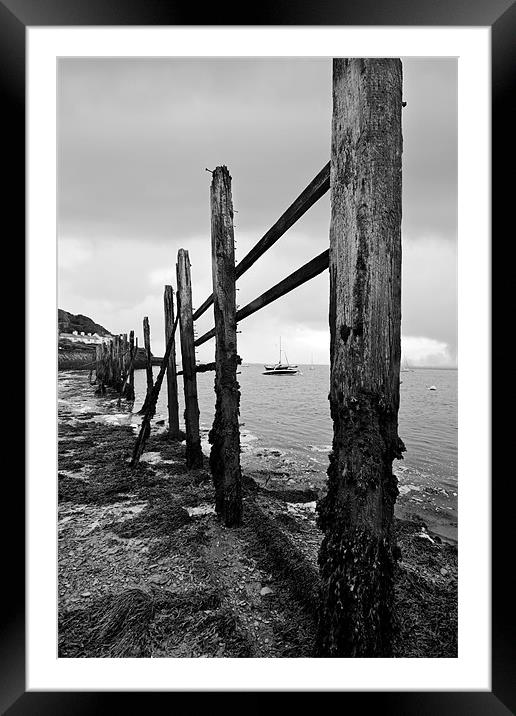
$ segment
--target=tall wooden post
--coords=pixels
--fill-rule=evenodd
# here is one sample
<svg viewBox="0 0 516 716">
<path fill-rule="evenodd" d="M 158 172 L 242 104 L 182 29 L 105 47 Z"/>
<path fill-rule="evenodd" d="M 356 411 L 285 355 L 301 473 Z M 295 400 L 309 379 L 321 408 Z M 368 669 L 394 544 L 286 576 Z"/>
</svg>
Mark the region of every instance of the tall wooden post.
<svg viewBox="0 0 516 716">
<path fill-rule="evenodd" d="M 120 374 L 119 389 L 120 391 L 122 386 L 125 379 L 124 359 L 125 347 L 124 334 L 120 334 L 119 343 L 119 370 Z"/>
<path fill-rule="evenodd" d="M 227 526 L 239 526 L 242 521 L 242 504 L 240 454 L 239 411 L 240 394 L 236 374 L 239 359 L 237 354 L 236 319 L 235 259 L 231 178 L 226 166 L 214 169 L 211 187 L 211 221 L 212 267 L 216 346 L 216 372 L 215 383 L 216 403 L 215 418 L 209 437 L 211 445 L 210 464 L 216 492 L 216 512 Z"/>
<path fill-rule="evenodd" d="M 131 401 L 134 401 L 135 397 L 134 384 L 134 369 L 135 349 L 134 334 L 134 330 L 130 330 L 129 347 L 129 364 L 128 369 L 129 373 L 128 380 L 128 385 L 126 393 L 126 398 Z"/>
<path fill-rule="evenodd" d="M 179 423 L 178 392 L 177 381 L 175 341 L 172 346 L 169 359 L 167 363 L 167 390 L 168 412 L 168 428 L 170 437 L 176 439 L 180 437 L 181 433 Z M 172 334 L 174 323 L 174 313 L 173 290 L 172 286 L 165 284 L 164 291 L 164 307 L 165 329 L 165 343 L 167 344 Z"/>
<path fill-rule="evenodd" d="M 120 382 L 120 388 L 122 384 L 124 379 L 124 355 L 125 349 L 124 334 L 120 334 L 119 347 L 119 360 Z"/>
<path fill-rule="evenodd" d="M 99 355 L 100 359 L 99 364 L 99 371 L 97 374 L 97 386 L 96 393 L 99 394 L 104 395 L 106 391 L 105 383 L 106 379 L 106 361 L 107 347 L 105 342 L 103 342 L 100 347 Z"/>
<path fill-rule="evenodd" d="M 114 382 L 114 388 L 117 389 L 119 388 L 120 371 L 119 366 L 120 336 L 118 334 L 113 337 L 113 360 Z"/>
<path fill-rule="evenodd" d="M 146 355 L 146 369 L 147 391 L 147 396 L 149 396 L 153 386 L 152 356 L 151 350 L 150 335 L 150 328 L 149 321 L 148 317 L 144 317 L 143 322 L 144 344 Z"/>
<path fill-rule="evenodd" d="M 334 426 L 332 451 L 328 471 L 328 494 L 318 505 L 319 525 L 325 533 L 319 554 L 322 588 L 318 643 L 321 656 L 344 657 L 390 657 L 393 625 L 393 577 L 396 551 L 393 510 L 398 491 L 396 478 L 392 472 L 393 458 L 400 458 L 404 447 L 398 435 L 401 299 L 401 154 L 402 67 L 399 59 L 334 59 L 333 64 L 333 113 L 330 187 L 331 197 L 330 255 L 330 406 Z"/>
<path fill-rule="evenodd" d="M 96 345 L 95 348 L 95 384 L 99 385 L 100 383 L 99 377 L 100 369 L 101 347 L 100 345 Z"/>
<path fill-rule="evenodd" d="M 175 342 L 175 332 L 177 327 L 179 315 L 174 322 L 170 336 L 167 343 L 162 363 L 152 390 L 142 422 L 139 434 L 135 444 L 131 461 L 131 466 L 136 466 L 140 459 L 151 431 L 150 422 L 155 413 L 156 405 L 170 355 Z"/>
<path fill-rule="evenodd" d="M 111 387 L 113 387 L 116 379 L 114 359 L 114 348 L 113 341 L 114 340 L 110 339 L 109 344 L 109 363 L 108 382 Z"/>
<path fill-rule="evenodd" d="M 146 356 L 146 378 L 147 386 L 145 399 L 141 409 L 139 411 L 140 415 L 144 413 L 148 404 L 153 386 L 153 381 L 152 358 L 150 338 L 150 329 L 149 320 L 146 315 L 143 320 L 144 347 Z"/>
<path fill-rule="evenodd" d="M 203 458 L 200 441 L 199 424 L 199 413 L 197 393 L 196 365 L 192 311 L 192 297 L 189 252 L 181 248 L 178 253 L 178 259 L 176 267 L 177 277 L 177 296 L 180 333 L 185 403 L 186 453 L 187 468 L 197 468 L 202 467 Z"/>
<path fill-rule="evenodd" d="M 124 384 L 127 378 L 128 364 L 128 356 L 129 350 L 128 335 L 123 333 L 122 340 L 122 380 Z"/>
</svg>

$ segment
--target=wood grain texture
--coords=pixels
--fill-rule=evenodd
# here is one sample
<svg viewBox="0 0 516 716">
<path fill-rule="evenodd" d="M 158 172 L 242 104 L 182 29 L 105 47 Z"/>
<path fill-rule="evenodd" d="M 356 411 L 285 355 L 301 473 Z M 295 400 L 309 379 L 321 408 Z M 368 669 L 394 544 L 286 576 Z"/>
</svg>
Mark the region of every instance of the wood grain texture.
<svg viewBox="0 0 516 716">
<path fill-rule="evenodd" d="M 181 437 L 179 422 L 178 392 L 177 381 L 177 374 L 175 340 L 174 341 L 170 353 L 166 371 L 167 381 L 168 432 L 173 439 Z M 174 323 L 174 307 L 173 288 L 169 285 L 164 286 L 164 308 L 165 330 L 165 339 L 167 344 L 172 334 Z"/>
<path fill-rule="evenodd" d="M 231 178 L 226 166 L 214 169 L 211 187 L 211 224 L 212 268 L 216 348 L 215 353 L 216 372 L 215 381 L 216 402 L 214 423 L 209 435 L 209 441 L 212 446 L 210 454 L 210 465 L 216 492 L 216 511 L 226 526 L 239 526 L 242 521 L 242 497 L 240 455 L 239 413 L 240 393 L 236 375 L 239 358 L 237 353 L 235 263 L 233 217 L 233 207 L 231 189 Z"/>
<path fill-rule="evenodd" d="M 120 367 L 120 336 L 116 334 L 113 338 L 113 342 L 114 350 L 113 348 L 114 376 L 114 386 L 118 391 L 121 386 L 120 374 L 121 376 Z"/>
<path fill-rule="evenodd" d="M 147 394 L 149 396 L 153 386 L 152 358 L 149 320 L 147 316 L 144 316 L 143 323 L 144 345 L 146 356 L 146 372 Z"/>
<path fill-rule="evenodd" d="M 128 370 L 127 385 L 126 389 L 125 396 L 129 401 L 134 401 L 135 397 L 134 382 L 134 367 L 135 349 L 134 330 L 131 330 L 129 336 L 129 359 Z"/>
<path fill-rule="evenodd" d="M 200 441 L 199 424 L 199 413 L 196 376 L 196 363 L 192 311 L 192 293 L 189 252 L 180 248 L 176 267 L 177 279 L 177 297 L 181 347 L 185 404 L 186 454 L 187 468 L 202 468 L 203 458 Z"/>
<path fill-rule="evenodd" d="M 328 495 L 318 504 L 319 524 L 325 534 L 319 555 L 322 583 L 322 599 L 318 642 L 320 655 L 346 657 L 390 656 L 393 625 L 393 579 L 396 549 L 393 522 L 393 508 L 398 493 L 396 477 L 392 473 L 392 462 L 404 448 L 398 436 L 401 302 L 401 176 L 402 137 L 401 128 L 402 72 L 400 59 L 335 59 L 333 65 L 333 106 L 331 172 L 330 281 L 330 404 L 334 427 L 333 443 L 328 472 Z"/>
<path fill-rule="evenodd" d="M 214 361 L 209 363 L 203 364 L 197 364 L 196 367 L 196 373 L 200 373 L 214 371 L 216 370 L 216 364 Z M 182 375 L 184 371 L 180 370 L 178 372 L 177 370 L 177 375 Z"/>
</svg>

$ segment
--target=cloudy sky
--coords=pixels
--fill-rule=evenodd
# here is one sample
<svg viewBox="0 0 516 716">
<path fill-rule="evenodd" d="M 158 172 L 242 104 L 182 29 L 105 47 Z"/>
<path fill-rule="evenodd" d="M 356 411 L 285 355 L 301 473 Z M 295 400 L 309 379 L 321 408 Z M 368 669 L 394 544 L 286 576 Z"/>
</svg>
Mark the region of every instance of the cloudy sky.
<svg viewBox="0 0 516 716">
<path fill-rule="evenodd" d="M 59 308 L 88 315 L 114 333 L 135 329 L 142 346 L 142 318 L 149 315 L 153 354 L 163 354 L 163 284 L 175 282 L 175 263 L 179 247 L 190 250 L 194 308 L 211 292 L 209 188 L 212 176 L 204 170 L 226 163 L 233 178 L 237 263 L 329 160 L 331 113 L 331 59 L 65 59 L 58 63 L 58 224 Z M 455 59 L 404 59 L 403 162 L 403 223 L 402 352 L 413 365 L 456 365 L 457 339 L 457 68 Z M 268 362 L 277 358 L 280 335 L 290 361 L 300 363 L 329 363 L 328 302 L 327 272 L 240 323 L 239 352 L 245 362 Z M 239 280 L 237 300 L 241 307 L 326 248 L 329 243 L 329 197 L 328 193 Z M 196 324 L 199 336 L 213 325 L 212 308 Z M 213 360 L 214 340 L 197 350 L 200 361 Z"/>
</svg>

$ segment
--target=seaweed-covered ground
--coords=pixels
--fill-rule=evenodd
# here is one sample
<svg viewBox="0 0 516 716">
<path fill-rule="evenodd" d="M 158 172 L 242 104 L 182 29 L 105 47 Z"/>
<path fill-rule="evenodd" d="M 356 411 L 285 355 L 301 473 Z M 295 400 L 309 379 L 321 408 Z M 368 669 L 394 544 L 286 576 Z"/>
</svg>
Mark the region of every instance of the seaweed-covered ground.
<svg viewBox="0 0 516 716">
<path fill-rule="evenodd" d="M 313 657 L 318 588 L 317 553 L 321 537 L 315 523 L 315 506 L 318 494 L 291 474 L 288 483 L 260 472 L 244 475 L 244 525 L 229 531 L 218 523 L 213 508 L 214 493 L 208 469 L 186 471 L 184 443 L 170 442 L 163 427 L 155 424 L 140 465 L 133 470 L 128 464 L 140 422 L 123 400 L 120 404 L 115 395 L 96 397 L 84 370 L 59 373 L 59 463 L 58 486 L 59 514 L 59 657 Z M 421 521 L 397 521 L 401 557 L 396 585 L 399 628 L 394 655 L 401 657 L 452 657 L 457 655 L 457 550 L 430 533 Z"/>
</svg>

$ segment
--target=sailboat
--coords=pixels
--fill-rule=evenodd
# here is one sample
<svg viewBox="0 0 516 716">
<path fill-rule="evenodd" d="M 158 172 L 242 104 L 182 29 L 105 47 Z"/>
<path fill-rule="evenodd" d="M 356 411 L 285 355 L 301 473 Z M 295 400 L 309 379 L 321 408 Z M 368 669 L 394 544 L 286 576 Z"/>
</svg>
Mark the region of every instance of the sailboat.
<svg viewBox="0 0 516 716">
<path fill-rule="evenodd" d="M 264 365 L 265 370 L 263 374 L 266 375 L 292 375 L 298 373 L 298 365 L 289 364 L 285 351 L 282 351 L 281 346 L 281 336 L 280 338 L 279 361 L 275 364 Z M 284 353 L 286 361 L 284 364 L 282 361 L 282 353 Z"/>
<path fill-rule="evenodd" d="M 313 361 L 313 353 L 311 356 L 311 363 L 308 369 L 312 371 L 316 369 L 315 368 Z"/>
</svg>

